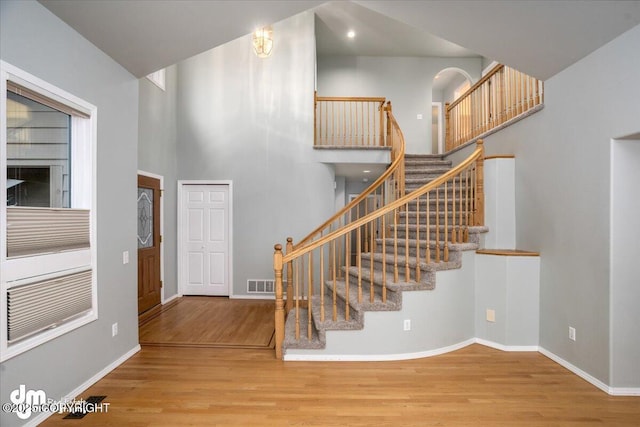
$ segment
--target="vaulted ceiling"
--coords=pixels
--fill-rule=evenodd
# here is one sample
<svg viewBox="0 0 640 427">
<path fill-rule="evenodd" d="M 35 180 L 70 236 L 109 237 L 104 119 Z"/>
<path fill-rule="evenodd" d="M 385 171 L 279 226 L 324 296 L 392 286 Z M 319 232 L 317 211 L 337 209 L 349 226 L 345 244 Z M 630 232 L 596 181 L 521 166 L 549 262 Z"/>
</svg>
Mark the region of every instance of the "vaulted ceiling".
<svg viewBox="0 0 640 427">
<path fill-rule="evenodd" d="M 484 56 L 509 65 L 541 79 L 547 79 L 629 29 L 640 24 L 640 1 L 580 1 L 572 0 L 540 1 L 487 0 L 469 1 L 373 1 L 365 0 L 329 2 L 306 0 L 218 1 L 186 0 L 136 0 L 120 1 L 38 0 L 46 7 L 133 74 L 139 77 L 250 33 L 257 27 L 276 22 L 308 9 L 318 7 L 318 51 L 329 54 L 421 56 Z M 360 43 L 345 44 L 343 31 L 346 26 L 353 27 L 361 36 Z"/>
</svg>

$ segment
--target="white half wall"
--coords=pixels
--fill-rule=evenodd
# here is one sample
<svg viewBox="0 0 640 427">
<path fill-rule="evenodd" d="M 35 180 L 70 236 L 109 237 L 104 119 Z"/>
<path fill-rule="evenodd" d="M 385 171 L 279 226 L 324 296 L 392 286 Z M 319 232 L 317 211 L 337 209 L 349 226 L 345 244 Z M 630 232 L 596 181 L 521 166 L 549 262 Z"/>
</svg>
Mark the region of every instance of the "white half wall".
<svg viewBox="0 0 640 427">
<path fill-rule="evenodd" d="M 489 230 L 484 236 L 484 248 L 489 249 L 516 249 L 516 237 L 515 196 L 515 158 L 491 158 L 484 161 L 485 218 L 485 224 Z"/>
</svg>

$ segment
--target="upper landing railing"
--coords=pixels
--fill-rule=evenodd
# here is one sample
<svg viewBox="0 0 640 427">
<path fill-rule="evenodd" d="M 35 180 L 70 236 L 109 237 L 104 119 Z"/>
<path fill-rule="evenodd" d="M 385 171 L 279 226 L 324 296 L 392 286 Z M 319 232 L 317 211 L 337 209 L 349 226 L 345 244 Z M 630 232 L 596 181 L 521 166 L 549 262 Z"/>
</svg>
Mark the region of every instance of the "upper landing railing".
<svg viewBox="0 0 640 427">
<path fill-rule="evenodd" d="M 450 151 L 468 143 L 474 139 L 486 136 L 493 130 L 524 116 L 536 107 L 544 103 L 544 82 L 506 66 L 500 64 L 495 67 L 486 75 L 455 101 L 451 103 L 446 103 L 446 152 Z"/>
<path fill-rule="evenodd" d="M 382 97 L 319 97 L 315 96 L 315 128 L 314 147 L 349 148 L 371 148 L 388 146 L 386 138 L 387 127 L 385 109 L 386 98 Z"/>
</svg>

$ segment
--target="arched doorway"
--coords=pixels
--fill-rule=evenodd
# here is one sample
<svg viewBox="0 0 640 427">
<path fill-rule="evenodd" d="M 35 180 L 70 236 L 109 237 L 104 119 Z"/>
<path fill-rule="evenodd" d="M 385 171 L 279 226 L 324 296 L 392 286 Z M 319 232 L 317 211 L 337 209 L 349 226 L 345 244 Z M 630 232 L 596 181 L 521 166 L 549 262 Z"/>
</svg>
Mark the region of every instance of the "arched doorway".
<svg viewBox="0 0 640 427">
<path fill-rule="evenodd" d="M 470 88 L 472 81 L 471 76 L 465 71 L 459 68 L 449 67 L 438 72 L 434 77 L 432 87 L 431 143 L 431 153 L 436 154 L 440 154 L 444 152 L 445 130 L 444 116 L 445 114 L 444 107 L 447 102 L 451 103 Z"/>
</svg>

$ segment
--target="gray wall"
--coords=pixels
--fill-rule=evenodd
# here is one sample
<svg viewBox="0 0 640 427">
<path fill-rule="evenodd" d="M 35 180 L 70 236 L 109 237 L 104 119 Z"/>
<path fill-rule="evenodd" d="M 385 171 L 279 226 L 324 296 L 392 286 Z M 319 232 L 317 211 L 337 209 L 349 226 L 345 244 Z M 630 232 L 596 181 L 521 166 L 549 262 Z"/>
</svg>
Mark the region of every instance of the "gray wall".
<svg viewBox="0 0 640 427">
<path fill-rule="evenodd" d="M 163 210 L 163 230 L 164 296 L 166 300 L 177 293 L 177 257 L 176 253 L 177 223 L 177 213 L 176 209 L 177 197 L 177 138 L 176 131 L 177 115 L 176 111 L 177 93 L 177 65 L 166 68 L 166 79 L 165 92 L 146 78 L 140 79 L 139 102 L 138 161 L 138 169 L 164 177 Z"/>
<path fill-rule="evenodd" d="M 318 78 L 317 88 L 319 96 L 350 96 L 385 97 L 392 102 L 393 112 L 404 134 L 407 146 L 407 153 L 431 153 L 431 116 L 433 79 L 438 72 L 449 67 L 456 67 L 466 70 L 475 82 L 481 77 L 481 58 L 392 57 L 326 56 L 318 58 Z M 422 114 L 423 120 L 417 120 L 417 114 Z"/>
<path fill-rule="evenodd" d="M 287 235 L 299 240 L 334 212 L 334 180 L 333 167 L 313 161 L 313 109 L 315 53 L 314 17 L 312 12 L 305 12 L 274 25 L 274 48 L 270 57 L 261 60 L 253 53 L 250 36 L 243 37 L 182 62 L 178 66 L 178 178 L 185 180 L 233 180 L 233 294 L 246 294 L 246 280 L 273 278 L 272 254 L 275 242 L 284 243 Z"/>
<path fill-rule="evenodd" d="M 38 3 L 31 1 L 1 1 L 0 6 L 0 51 L 1 59 L 93 104 L 98 107 L 97 230 L 97 268 L 99 319 L 91 323 L 2 363 L 0 367 L 0 402 L 9 402 L 9 393 L 24 383 L 28 389 L 42 389 L 51 399 L 60 399 L 136 346 L 138 342 L 137 313 L 136 202 L 137 137 L 138 115 L 138 80 L 130 74 Z M 9 426 L 22 424 L 15 415 L 1 412 L 0 425 Z M 122 253 L 125 249 L 131 253 L 131 263 L 122 265 Z M 119 322 L 119 333 L 115 338 L 111 338 L 111 324 Z"/>
<path fill-rule="evenodd" d="M 611 164 L 611 139 L 636 133 L 640 130 L 640 83 L 638 79 L 640 35 L 639 25 L 572 66 L 545 82 L 545 108 L 531 117 L 486 138 L 487 153 L 512 151 L 516 156 L 516 242 L 518 248 L 539 251 L 541 255 L 541 307 L 540 342 L 541 346 L 607 384 L 611 384 L 610 365 L 615 372 L 614 378 L 635 378 L 634 386 L 639 387 L 637 361 L 640 351 L 640 342 L 637 322 L 609 321 L 617 318 L 618 304 L 611 304 L 610 220 Z M 638 287 L 619 286 L 616 290 L 614 301 L 639 301 Z M 577 341 L 568 340 L 568 326 L 576 327 Z M 624 351 L 611 360 L 609 347 Z"/>
</svg>

